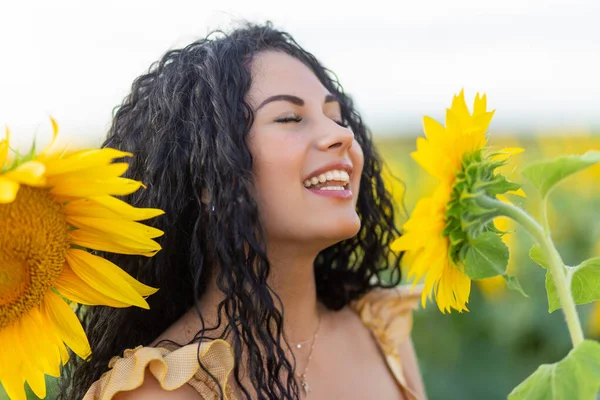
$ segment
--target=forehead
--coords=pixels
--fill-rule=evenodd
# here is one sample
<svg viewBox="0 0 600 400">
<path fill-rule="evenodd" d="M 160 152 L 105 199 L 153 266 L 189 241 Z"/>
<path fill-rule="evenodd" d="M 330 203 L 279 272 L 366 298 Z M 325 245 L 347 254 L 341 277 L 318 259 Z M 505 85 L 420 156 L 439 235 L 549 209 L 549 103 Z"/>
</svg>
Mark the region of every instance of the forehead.
<svg viewBox="0 0 600 400">
<path fill-rule="evenodd" d="M 316 76 L 306 65 L 297 59 L 287 54 L 276 51 L 263 51 L 256 55 L 251 64 L 251 69 L 252 83 L 248 95 L 248 99 L 251 105 L 255 107 L 268 97 L 280 94 L 286 94 L 298 96 L 306 101 L 317 100 L 322 103 L 324 97 L 329 93 Z"/>
</svg>

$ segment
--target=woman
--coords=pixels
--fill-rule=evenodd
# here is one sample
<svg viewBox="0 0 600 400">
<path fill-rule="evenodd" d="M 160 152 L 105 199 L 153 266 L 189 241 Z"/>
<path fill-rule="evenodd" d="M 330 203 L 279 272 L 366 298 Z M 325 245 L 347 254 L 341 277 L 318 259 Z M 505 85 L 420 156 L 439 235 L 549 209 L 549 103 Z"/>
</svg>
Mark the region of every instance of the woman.
<svg viewBox="0 0 600 400">
<path fill-rule="evenodd" d="M 153 259 L 109 254 L 110 259 L 145 283 L 161 289 L 148 299 L 150 310 L 94 307 L 86 312 L 84 322 L 93 352 L 90 362 L 82 362 L 75 369 L 69 398 L 102 399 L 300 399 L 402 399 L 425 398 L 410 338 L 411 312 L 419 295 L 402 295 L 394 288 L 400 281 L 399 258 L 387 249 L 397 235 L 392 204 L 380 175 L 382 166 L 365 125 L 341 87 L 310 53 L 303 50 L 289 35 L 267 26 L 247 25 L 228 34 L 218 33 L 179 50 L 170 51 L 132 86 L 132 92 L 117 111 L 105 145 L 135 153 L 128 177 L 145 182 L 148 188 L 126 199 L 135 206 L 161 208 L 167 213 L 152 223 L 165 232 L 161 250 Z"/>
</svg>

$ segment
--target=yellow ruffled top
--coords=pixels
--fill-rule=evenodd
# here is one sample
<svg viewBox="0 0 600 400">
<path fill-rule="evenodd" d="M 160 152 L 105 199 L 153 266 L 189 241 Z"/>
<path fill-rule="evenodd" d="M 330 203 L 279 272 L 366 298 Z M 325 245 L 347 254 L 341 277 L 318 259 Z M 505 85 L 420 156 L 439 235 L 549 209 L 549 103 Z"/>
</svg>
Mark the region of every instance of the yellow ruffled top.
<svg viewBox="0 0 600 400">
<path fill-rule="evenodd" d="M 206 400 L 218 399 L 220 392 L 216 382 L 210 376 L 198 363 L 198 356 L 209 373 L 214 376 L 223 389 L 227 400 L 235 400 L 233 392 L 228 384 L 228 379 L 234 365 L 234 356 L 230 346 L 225 340 L 212 340 L 201 343 L 199 348 L 197 343 L 184 346 L 171 351 L 165 348 L 139 346 L 134 349 L 125 350 L 123 357 L 115 356 L 109 363 L 110 370 L 106 372 L 90 388 L 82 400 L 111 400 L 118 392 L 134 390 L 142 385 L 147 368 L 165 390 L 174 390 L 186 384 L 190 385 Z M 390 370 L 406 398 L 412 400 L 418 400 L 416 396 L 407 385 L 399 352 L 400 345 L 409 338 L 412 327 L 412 311 L 418 307 L 420 294 L 415 292 L 410 294 L 406 288 L 374 289 L 351 305 L 360 317 L 364 325 L 371 331 L 383 354 Z"/>
</svg>

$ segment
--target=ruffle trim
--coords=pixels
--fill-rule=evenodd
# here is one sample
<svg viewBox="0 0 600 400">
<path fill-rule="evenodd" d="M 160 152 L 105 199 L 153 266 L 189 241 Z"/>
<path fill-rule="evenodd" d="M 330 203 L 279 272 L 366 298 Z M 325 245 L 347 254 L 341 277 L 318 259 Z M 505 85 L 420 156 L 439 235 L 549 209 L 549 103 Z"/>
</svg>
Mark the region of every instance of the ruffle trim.
<svg viewBox="0 0 600 400">
<path fill-rule="evenodd" d="M 228 343 L 223 340 L 204 341 L 201 345 L 195 344 L 187 345 L 172 351 L 159 347 L 147 347 L 139 346 L 134 349 L 125 349 L 123 357 L 113 357 L 109 364 L 110 370 L 103 374 L 90 388 L 82 400 L 110 400 L 119 392 L 130 391 L 140 387 L 143 383 L 147 367 L 163 389 L 169 391 L 175 390 L 186 384 L 190 384 L 206 399 L 218 399 L 220 392 L 219 387 L 224 388 L 226 400 L 230 398 L 231 390 L 227 383 L 234 364 L 234 358 L 231 347 Z M 204 368 L 198 363 L 198 354 Z"/>
<path fill-rule="evenodd" d="M 224 389 L 226 400 L 234 399 L 233 392 L 228 383 L 229 376 L 234 366 L 234 358 L 230 344 L 222 340 L 204 341 L 200 346 L 199 353 L 202 364 L 209 373 L 200 368 L 197 357 L 199 344 L 192 344 L 171 351 L 165 348 L 145 347 L 139 346 L 134 349 L 125 350 L 123 357 L 113 357 L 108 365 L 111 369 L 90 387 L 83 400 L 111 400 L 118 392 L 134 390 L 143 384 L 146 369 L 147 367 L 163 389 L 170 391 L 177 389 L 187 383 L 193 387 L 207 400 L 218 399 L 220 395 L 220 387 Z M 412 328 L 412 312 L 419 307 L 422 286 L 417 286 L 412 290 L 406 286 L 390 289 L 374 289 L 350 305 L 358 314 L 363 324 L 370 330 L 377 341 L 385 357 L 388 367 L 409 399 L 417 399 L 416 395 L 408 388 L 399 353 L 400 345 L 409 338 Z M 217 380 L 211 379 L 210 374 Z"/>
</svg>

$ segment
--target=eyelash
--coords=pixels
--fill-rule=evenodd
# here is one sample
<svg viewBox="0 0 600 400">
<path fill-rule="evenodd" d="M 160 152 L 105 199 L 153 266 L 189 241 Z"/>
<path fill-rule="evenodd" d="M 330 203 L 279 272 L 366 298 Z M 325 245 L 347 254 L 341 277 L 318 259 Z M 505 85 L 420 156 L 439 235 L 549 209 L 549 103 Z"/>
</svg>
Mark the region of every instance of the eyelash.
<svg viewBox="0 0 600 400">
<path fill-rule="evenodd" d="M 302 121 L 302 118 L 298 116 L 293 116 L 295 117 L 283 117 L 276 120 L 275 121 L 275 122 L 280 123 L 287 123 L 294 122 L 298 123 Z M 349 125 L 341 121 L 333 121 L 336 122 L 339 126 L 347 128 Z"/>
</svg>

